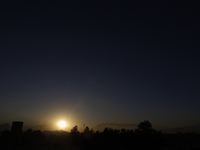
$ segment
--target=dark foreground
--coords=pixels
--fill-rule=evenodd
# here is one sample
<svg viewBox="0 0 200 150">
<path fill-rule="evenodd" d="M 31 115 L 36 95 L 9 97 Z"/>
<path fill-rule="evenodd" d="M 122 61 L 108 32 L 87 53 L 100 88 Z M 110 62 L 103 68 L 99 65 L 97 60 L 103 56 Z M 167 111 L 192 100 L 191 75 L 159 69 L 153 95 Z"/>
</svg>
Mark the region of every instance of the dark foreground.
<svg viewBox="0 0 200 150">
<path fill-rule="evenodd" d="M 21 133 L 17 139 L 12 138 L 12 134 L 9 130 L 1 132 L 0 139 L 0 150 L 9 150 L 13 149 L 18 150 L 200 150 L 200 133 L 180 133 L 168 134 L 157 131 L 153 129 L 151 123 L 148 121 L 144 121 L 139 124 L 137 129 L 133 130 L 128 130 L 124 129 L 118 130 L 117 129 L 105 128 L 103 132 L 94 131 L 88 127 L 85 128 L 84 132 L 80 133 L 77 126 L 73 127 L 70 132 L 62 131 L 44 131 L 28 129 L 27 131 Z"/>
</svg>

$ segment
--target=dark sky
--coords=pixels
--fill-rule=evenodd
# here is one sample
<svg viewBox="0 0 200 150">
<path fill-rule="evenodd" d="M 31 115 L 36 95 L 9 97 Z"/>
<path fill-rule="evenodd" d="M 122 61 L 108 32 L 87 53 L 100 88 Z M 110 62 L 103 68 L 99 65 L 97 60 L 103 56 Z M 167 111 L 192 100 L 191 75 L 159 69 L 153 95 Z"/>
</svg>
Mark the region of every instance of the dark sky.
<svg viewBox="0 0 200 150">
<path fill-rule="evenodd" d="M 130 2 L 108 1 L 53 1 L 0 1 L 0 79 L 0 123 L 11 122 L 15 120 L 22 120 L 26 125 L 54 123 L 61 119 L 67 120 L 70 126 L 85 124 L 92 127 L 102 122 L 117 123 L 137 123 L 144 120 L 148 120 L 154 124 L 170 126 L 181 126 L 195 124 L 200 124 L 200 86 L 200 47 L 199 43 L 200 39 L 200 13 L 196 3 L 172 2 L 168 1 L 160 2 L 140 2 L 134 1 Z"/>
</svg>

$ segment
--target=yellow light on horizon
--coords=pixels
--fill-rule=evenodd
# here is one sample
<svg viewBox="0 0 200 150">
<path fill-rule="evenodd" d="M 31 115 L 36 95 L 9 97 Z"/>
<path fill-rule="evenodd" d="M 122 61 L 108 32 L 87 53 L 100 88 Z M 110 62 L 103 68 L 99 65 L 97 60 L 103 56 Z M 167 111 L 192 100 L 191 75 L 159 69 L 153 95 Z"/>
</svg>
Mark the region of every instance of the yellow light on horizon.
<svg viewBox="0 0 200 150">
<path fill-rule="evenodd" d="M 65 128 L 67 125 L 68 124 L 64 121 L 60 121 L 58 124 L 59 127 L 61 128 Z"/>
</svg>

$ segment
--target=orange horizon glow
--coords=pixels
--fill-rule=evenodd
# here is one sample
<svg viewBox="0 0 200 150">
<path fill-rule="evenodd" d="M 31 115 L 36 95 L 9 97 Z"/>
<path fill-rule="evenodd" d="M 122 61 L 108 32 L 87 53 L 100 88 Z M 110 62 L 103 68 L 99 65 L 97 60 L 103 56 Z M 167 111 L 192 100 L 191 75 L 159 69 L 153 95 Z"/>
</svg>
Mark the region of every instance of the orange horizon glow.
<svg viewBox="0 0 200 150">
<path fill-rule="evenodd" d="M 60 121 L 59 120 L 58 125 L 60 128 L 64 128 L 68 126 L 67 125 L 66 121 Z"/>
</svg>

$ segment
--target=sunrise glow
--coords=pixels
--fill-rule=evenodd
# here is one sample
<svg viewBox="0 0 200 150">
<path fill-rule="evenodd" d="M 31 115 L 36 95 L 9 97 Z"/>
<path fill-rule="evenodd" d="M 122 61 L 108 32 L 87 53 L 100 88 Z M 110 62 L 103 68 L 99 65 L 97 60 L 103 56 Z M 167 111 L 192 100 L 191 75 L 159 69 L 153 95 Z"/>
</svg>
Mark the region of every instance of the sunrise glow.
<svg viewBox="0 0 200 150">
<path fill-rule="evenodd" d="M 60 121 L 58 124 L 59 127 L 61 128 L 65 128 L 67 125 L 65 121 Z"/>
</svg>

